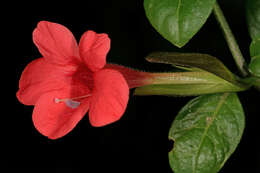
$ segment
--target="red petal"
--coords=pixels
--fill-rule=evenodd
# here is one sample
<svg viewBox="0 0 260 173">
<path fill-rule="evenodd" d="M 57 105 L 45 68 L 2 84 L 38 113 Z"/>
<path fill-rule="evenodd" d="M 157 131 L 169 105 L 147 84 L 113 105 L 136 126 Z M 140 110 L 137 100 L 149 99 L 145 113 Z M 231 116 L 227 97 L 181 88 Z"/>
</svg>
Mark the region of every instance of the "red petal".
<svg viewBox="0 0 260 173">
<path fill-rule="evenodd" d="M 110 48 L 110 40 L 107 34 L 98 34 L 93 31 L 86 31 L 82 36 L 79 45 L 79 49 L 81 58 L 82 58 L 88 67 L 89 68 L 93 71 L 96 71 L 102 68 L 103 68 L 106 63 L 106 56 Z"/>
<path fill-rule="evenodd" d="M 51 139 L 56 139 L 61 137 L 65 135 L 70 132 L 83 117 L 87 112 L 89 108 L 89 103 L 88 98 L 85 99 L 81 101 L 80 105 L 76 108 L 72 108 L 68 106 L 63 102 L 55 103 L 55 98 L 66 98 L 71 96 L 69 95 L 71 95 L 69 90 L 62 90 L 58 91 L 55 91 L 49 92 L 41 96 L 37 102 L 34 109 L 33 114 L 33 122 L 36 128 L 39 132 L 45 136 L 46 136 Z"/>
<path fill-rule="evenodd" d="M 70 63 L 76 60 L 78 61 L 79 59 L 79 55 L 77 43 L 73 35 L 67 28 L 62 25 L 45 21 L 42 21 L 38 23 L 37 27 L 33 32 L 33 40 L 35 44 L 38 48 L 41 54 L 50 62 L 58 64 L 62 64 L 62 65 Z"/>
<path fill-rule="evenodd" d="M 21 103 L 28 105 L 34 105 L 40 96 L 44 93 L 52 90 L 59 89 L 63 87 L 68 83 L 70 82 L 68 77 L 67 76 L 72 72 L 69 69 L 61 67 L 56 66 L 46 62 L 44 58 L 38 58 L 27 65 L 22 74 L 19 83 L 19 89 L 17 93 L 17 97 Z"/>
<path fill-rule="evenodd" d="M 94 74 L 94 87 L 92 95 L 92 100 L 91 100 L 89 116 L 92 126 L 103 126 L 114 122 L 120 119 L 124 112 L 126 108 L 128 102 L 129 94 L 129 88 L 126 81 L 121 73 L 117 71 L 109 69 L 104 69 Z"/>
</svg>

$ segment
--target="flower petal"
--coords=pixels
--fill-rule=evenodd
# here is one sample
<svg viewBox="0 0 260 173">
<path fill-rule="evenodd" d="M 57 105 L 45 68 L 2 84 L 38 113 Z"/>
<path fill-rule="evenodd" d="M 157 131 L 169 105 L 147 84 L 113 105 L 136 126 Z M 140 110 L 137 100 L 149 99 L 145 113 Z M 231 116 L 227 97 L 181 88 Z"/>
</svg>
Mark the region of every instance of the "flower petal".
<svg viewBox="0 0 260 173">
<path fill-rule="evenodd" d="M 106 125 L 114 122 L 120 119 L 124 112 L 126 108 L 128 102 L 129 96 L 129 88 L 126 81 L 121 73 L 115 70 L 109 69 L 104 69 L 94 74 L 94 89 L 93 89 L 89 115 L 91 125 L 97 127 Z"/>
<path fill-rule="evenodd" d="M 40 21 L 42 22 L 39 22 L 36 28 L 33 32 L 33 40 L 35 44 L 38 48 L 41 54 L 50 62 L 63 65 L 66 64 L 71 63 L 76 60 L 79 61 L 79 55 L 77 43 L 73 35 L 65 26 L 55 23 L 53 23 L 45 21 Z"/>
<path fill-rule="evenodd" d="M 44 58 L 38 58 L 27 65 L 22 74 L 19 83 L 19 89 L 17 93 L 17 97 L 21 103 L 25 104 L 26 105 L 34 105 L 38 99 L 43 93 L 48 92 L 52 90 L 60 89 L 66 85 L 69 81 L 68 77 L 73 70 L 62 67 L 58 67 L 49 63 L 48 64 Z"/>
<path fill-rule="evenodd" d="M 89 69 L 91 69 L 93 72 L 103 68 L 106 63 L 106 56 L 110 48 L 110 40 L 107 34 L 98 34 L 93 31 L 86 31 L 82 36 L 80 41 L 79 46 L 80 55 L 83 60 Z"/>
<path fill-rule="evenodd" d="M 59 91 L 54 91 L 46 93 L 40 97 L 35 106 L 33 113 L 33 121 L 34 125 L 39 132 L 45 136 L 51 139 L 56 139 L 61 137 L 65 135 L 71 131 L 76 125 L 84 116 L 87 112 L 89 108 L 89 104 L 88 97 L 80 101 L 80 105 L 76 107 L 67 106 L 66 102 L 62 102 L 56 103 L 55 100 L 57 98 L 66 98 L 70 96 L 70 90 L 61 90 Z"/>
</svg>

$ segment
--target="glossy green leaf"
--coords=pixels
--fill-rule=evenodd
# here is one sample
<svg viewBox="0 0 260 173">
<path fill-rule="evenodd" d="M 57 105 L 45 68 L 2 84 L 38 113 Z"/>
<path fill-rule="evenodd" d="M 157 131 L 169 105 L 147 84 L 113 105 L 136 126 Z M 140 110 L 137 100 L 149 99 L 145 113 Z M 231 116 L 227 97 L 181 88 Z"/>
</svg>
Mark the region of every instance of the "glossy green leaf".
<svg viewBox="0 0 260 173">
<path fill-rule="evenodd" d="M 260 37 L 260 1 L 258 0 L 247 0 L 246 13 L 248 25 L 248 27 L 250 35 L 253 40 Z"/>
<path fill-rule="evenodd" d="M 235 93 L 225 93 L 223 94 L 203 95 L 192 100 L 182 108 L 173 122 L 169 132 L 169 139 L 174 141 L 173 149 L 169 153 L 169 162 L 171 167 L 175 173 L 215 173 L 219 171 L 234 151 L 239 143 L 242 136 L 245 124 L 245 119 L 243 110 L 239 99 Z"/>
<path fill-rule="evenodd" d="M 162 36 L 173 44 L 179 47 L 183 46 L 196 34 L 206 21 L 210 14 L 213 8 L 214 4 L 216 0 L 201 0 L 197 1 L 193 0 L 144 0 L 144 6 L 147 17 L 152 25 Z"/>
</svg>

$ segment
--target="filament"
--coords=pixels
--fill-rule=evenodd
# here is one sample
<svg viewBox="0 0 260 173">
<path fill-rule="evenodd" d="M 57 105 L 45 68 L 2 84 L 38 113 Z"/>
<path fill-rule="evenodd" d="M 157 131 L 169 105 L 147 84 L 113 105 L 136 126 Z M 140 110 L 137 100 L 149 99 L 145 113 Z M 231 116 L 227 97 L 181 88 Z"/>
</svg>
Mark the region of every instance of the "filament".
<svg viewBox="0 0 260 173">
<path fill-rule="evenodd" d="M 54 102 L 55 100 L 55 103 L 64 102 L 65 102 L 69 100 L 75 100 L 85 98 L 91 96 L 91 94 L 87 94 L 89 95 L 80 96 L 72 98 L 65 98 L 63 99 L 55 98 Z"/>
</svg>

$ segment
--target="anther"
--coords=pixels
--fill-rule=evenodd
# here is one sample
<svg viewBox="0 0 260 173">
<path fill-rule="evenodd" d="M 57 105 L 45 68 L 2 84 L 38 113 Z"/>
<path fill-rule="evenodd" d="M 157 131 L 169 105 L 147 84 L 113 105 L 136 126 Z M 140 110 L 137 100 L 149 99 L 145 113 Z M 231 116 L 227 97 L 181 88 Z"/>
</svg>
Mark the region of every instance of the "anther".
<svg viewBox="0 0 260 173">
<path fill-rule="evenodd" d="M 80 102 L 71 100 L 72 99 L 67 99 L 65 102 L 67 106 L 73 109 L 77 108 L 80 104 Z"/>
</svg>

